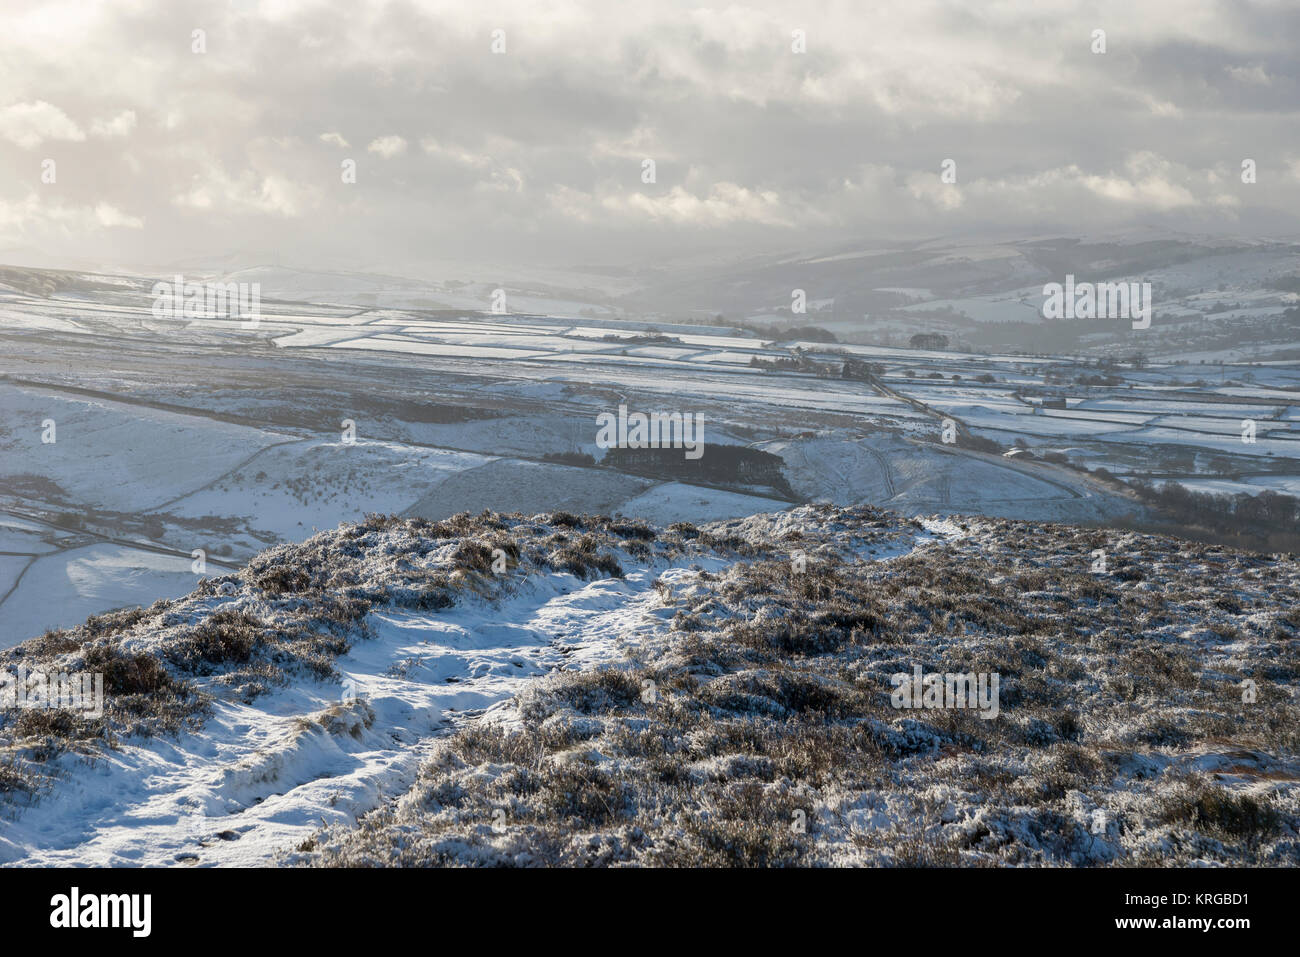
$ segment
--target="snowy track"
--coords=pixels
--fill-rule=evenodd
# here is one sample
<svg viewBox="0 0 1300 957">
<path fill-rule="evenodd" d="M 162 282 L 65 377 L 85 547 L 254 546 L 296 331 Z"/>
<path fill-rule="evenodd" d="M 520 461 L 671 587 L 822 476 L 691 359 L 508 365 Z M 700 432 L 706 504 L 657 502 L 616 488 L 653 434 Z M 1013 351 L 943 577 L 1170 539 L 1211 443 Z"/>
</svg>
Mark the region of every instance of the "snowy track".
<svg viewBox="0 0 1300 957">
<path fill-rule="evenodd" d="M 133 740 L 88 764 L 65 757 L 55 788 L 0 827 L 0 863 L 62 865 L 264 864 L 277 849 L 295 846 L 323 824 L 348 821 L 408 785 L 440 734 L 462 719 L 501 705 L 532 680 L 555 669 L 588 668 L 612 661 L 666 625 L 656 613 L 655 569 L 642 568 L 619 578 L 584 583 L 566 573 L 534 578 L 498 605 L 476 602 L 437 614 L 373 611 L 376 638 L 358 643 L 337 665 L 345 684 L 299 683 L 246 704 L 219 700 L 203 730 L 174 739 Z"/>
<path fill-rule="evenodd" d="M 735 552 L 681 551 L 636 560 L 621 552 L 623 575 L 590 581 L 535 564 L 517 566 L 515 582 L 492 586 L 493 600 L 466 585 L 455 606 L 435 612 L 378 604 L 366 615 L 372 634 L 334 662 L 342 683 L 301 678 L 247 702 L 213 676 L 195 680 L 213 698 L 212 712 L 200 729 L 172 737 L 130 737 L 88 759 L 67 752 L 45 766 L 53 781 L 27 806 L 9 804 L 0 833 L 0 865 L 202 866 L 268 864 L 282 851 L 294 849 L 326 825 L 351 824 L 359 815 L 406 791 L 443 736 L 472 719 L 512 724 L 518 717 L 512 701 L 530 682 L 555 671 L 627 666 L 630 656 L 653 656 L 667 646 L 676 605 L 665 601 L 656 581 L 677 593 L 704 571 L 719 573 L 742 558 Z M 869 561 L 887 560 L 966 533 L 953 520 L 939 519 L 872 530 L 844 542 L 845 553 Z M 811 530 L 816 510 L 797 509 L 725 523 L 719 531 L 767 545 L 786 540 L 789 532 Z M 242 584 L 239 595 L 190 598 L 199 618 L 242 607 L 255 600 Z M 370 542 L 374 556 L 412 547 L 398 536 Z"/>
</svg>

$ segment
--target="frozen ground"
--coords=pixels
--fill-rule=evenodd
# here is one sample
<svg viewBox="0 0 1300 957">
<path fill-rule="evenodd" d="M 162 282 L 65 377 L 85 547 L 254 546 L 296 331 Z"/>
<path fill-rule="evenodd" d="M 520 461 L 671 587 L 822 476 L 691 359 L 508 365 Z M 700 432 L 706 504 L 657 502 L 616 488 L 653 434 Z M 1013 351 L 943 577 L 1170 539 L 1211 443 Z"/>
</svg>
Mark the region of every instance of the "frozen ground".
<svg viewBox="0 0 1300 957">
<path fill-rule="evenodd" d="M 778 546 L 749 560 L 661 573 L 662 614 L 673 622 L 656 642 L 642 642 L 618 667 L 553 675 L 529 685 L 513 704 L 441 740 L 413 787 L 351 826 L 332 826 L 285 859 L 293 863 L 355 866 L 772 866 L 776 865 L 1041 866 L 1294 866 L 1300 854 L 1300 743 L 1296 733 L 1297 563 L 1145 536 L 1084 532 L 1065 526 L 982 520 L 921 523 L 899 555 L 896 524 L 878 512 L 805 511 L 756 517 L 711 529 Z M 900 709 L 892 698 L 893 674 L 999 675 L 997 714 L 950 707 Z M 792 566 L 785 548 L 807 554 L 807 567 Z M 1110 556 L 1104 571 L 1091 561 L 1099 547 Z"/>
<path fill-rule="evenodd" d="M 522 584 L 517 593 L 498 602 L 470 601 L 462 608 L 435 616 L 396 609 L 375 610 L 367 621 L 375 634 L 335 662 L 342 681 L 297 683 L 251 702 L 219 697 L 201 731 L 166 741 L 129 741 L 92 764 L 69 760 L 54 784 L 0 834 L 0 862 L 51 865 L 267 864 L 274 852 L 300 844 L 325 822 L 348 822 L 411 782 L 440 732 L 506 700 L 537 676 L 557 668 L 597 666 L 636 646 L 637 631 L 653 623 L 653 569 L 641 569 L 620 580 L 583 581 L 564 573 Z M 211 610 L 250 608 L 255 598 L 209 603 Z"/>
<path fill-rule="evenodd" d="M 332 660 L 332 673 L 323 680 L 295 671 L 278 684 L 252 691 L 243 677 L 264 672 L 206 658 L 197 669 L 172 666 L 205 702 L 179 734 L 128 736 L 102 747 L 100 727 L 91 727 L 61 756 L 27 765 L 42 783 L 29 793 L 10 791 L 0 841 L 0 863 L 60 865 L 266 864 L 277 852 L 296 847 L 326 823 L 347 823 L 409 786 L 438 740 L 450 730 L 499 711 L 528 684 L 546 673 L 598 669 L 664 640 L 667 624 L 656 580 L 673 569 L 726 568 L 734 553 L 704 554 L 689 541 L 646 549 L 646 526 L 627 526 L 631 540 L 603 534 L 611 555 L 629 566 L 618 576 L 593 579 L 554 567 L 555 551 L 527 552 L 511 570 L 482 579 L 465 564 L 473 540 L 452 530 L 485 532 L 497 540 L 526 541 L 512 526 L 476 523 L 445 526 L 450 538 L 426 523 L 410 529 L 385 524 L 316 538 L 353 553 L 348 541 L 357 541 L 364 579 L 396 599 L 377 602 L 351 626 L 352 646 Z M 159 606 L 111 637 L 113 647 L 174 663 L 178 646 L 211 623 L 239 617 L 278 627 L 302 600 L 278 591 L 266 576 L 323 551 L 310 546 L 276 554 L 240 576 L 220 579 L 186 598 Z M 41 651 L 90 637 L 76 629 L 11 651 L 3 665 L 40 667 Z M 435 613 L 409 594 L 442 573 L 452 601 Z M 899 553 L 927 536 L 902 528 L 880 537 L 879 555 Z M 10 756 L 27 753 L 9 711 L 0 738 Z M 312 568 L 320 580 L 339 578 L 332 568 Z M 74 667 L 78 655 L 63 653 L 57 663 Z M 565 519 L 560 515 L 552 528 L 562 541 Z"/>
<path fill-rule="evenodd" d="M 189 596 L 37 638 L 0 656 L 4 669 L 105 672 L 108 704 L 102 719 L 51 720 L 43 710 L 8 710 L 0 720 L 1 863 L 202 866 L 290 863 L 397 864 L 1295 864 L 1300 858 L 1300 748 L 1295 729 L 1297 563 L 1154 537 L 987 519 L 906 519 L 870 508 L 807 507 L 698 527 L 549 515 L 457 517 L 447 522 L 374 518 L 259 555 L 240 573 L 206 580 Z M 996 715 L 891 707 L 890 674 L 919 668 L 1000 675 Z"/>
</svg>

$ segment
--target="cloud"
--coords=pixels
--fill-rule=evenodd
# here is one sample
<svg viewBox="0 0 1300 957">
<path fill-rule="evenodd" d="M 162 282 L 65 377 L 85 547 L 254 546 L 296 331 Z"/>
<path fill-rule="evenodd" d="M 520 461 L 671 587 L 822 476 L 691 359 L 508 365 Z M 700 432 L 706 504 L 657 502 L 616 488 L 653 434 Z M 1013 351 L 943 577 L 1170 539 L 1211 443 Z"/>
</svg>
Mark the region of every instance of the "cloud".
<svg viewBox="0 0 1300 957">
<path fill-rule="evenodd" d="M 1126 174 L 1089 175 L 1081 177 L 1081 182 L 1096 195 L 1117 203 L 1163 210 L 1196 205 L 1197 198 L 1187 186 L 1174 181 L 1176 174 L 1173 164 L 1154 153 L 1143 151 L 1129 156 L 1126 165 Z"/>
<path fill-rule="evenodd" d="M 964 204 L 964 195 L 957 184 L 944 183 L 937 172 L 919 173 L 909 174 L 906 179 L 908 191 L 915 198 L 926 202 L 941 210 L 955 210 Z"/>
<path fill-rule="evenodd" d="M 21 200 L 10 202 L 0 200 L 0 229 L 7 229 L 23 235 L 35 234 L 45 237 L 71 233 L 98 233 L 107 229 L 120 228 L 143 229 L 144 223 L 141 218 L 129 215 L 110 204 L 102 203 L 91 206 L 52 200 L 32 191 Z"/>
<path fill-rule="evenodd" d="M 464 148 L 446 145 L 431 137 L 423 137 L 420 143 L 421 149 L 428 155 L 449 161 L 464 166 L 474 168 L 484 168 L 490 166 L 492 162 L 491 157 L 485 154 L 477 154 Z"/>
<path fill-rule="evenodd" d="M 1225 71 L 1235 80 L 1242 83 L 1264 86 L 1271 86 L 1272 80 L 1262 65 L 1257 64 L 1249 67 L 1233 65 L 1225 67 Z"/>
<path fill-rule="evenodd" d="M 146 222 L 128 239 L 156 262 L 180 249 L 214 255 L 245 247 L 250 235 L 290 256 L 348 259 L 363 242 L 370 261 L 475 258 L 495 262 L 647 262 L 651 252 L 815 250 L 847 239 L 1161 226 L 1208 232 L 1300 234 L 1300 128 L 1292 120 L 1300 84 L 1293 43 L 1300 21 L 1295 4 L 1103 0 L 1094 17 L 1080 18 L 1077 0 L 1017 0 L 969 6 L 944 0 L 877 0 L 867 18 L 843 0 L 746 0 L 710 5 L 686 0 L 615 6 L 592 0 L 503 0 L 488 7 L 441 0 L 356 5 L 342 0 L 211 5 L 202 12 L 209 53 L 190 53 L 191 13 L 184 4 L 150 12 L 132 0 L 108 1 L 13 17 L 0 40 L 0 180 L 0 244 L 49 220 L 49 252 L 110 261 L 124 245 L 104 230 Z M 33 208 L 23 191 L 39 183 L 38 146 L 59 144 L 58 192 Z M 341 183 L 338 162 L 352 148 L 373 157 L 354 185 Z M 1243 187 L 1236 168 L 1245 155 L 1259 163 L 1259 183 Z M 508 54 L 491 54 L 490 32 L 501 26 L 509 32 Z M 951 156 L 959 167 L 957 184 L 940 183 L 940 163 Z M 1090 54 L 1091 29 L 1108 31 L 1109 53 Z M 639 182 L 644 158 L 657 161 L 658 183 Z M 806 33 L 806 53 L 790 49 L 794 29 Z M 66 224 L 90 224 L 82 236 Z"/>
<path fill-rule="evenodd" d="M 405 139 L 397 135 L 387 135 L 373 140 L 367 147 L 368 151 L 379 155 L 385 159 L 389 159 L 404 152 L 408 146 Z"/>
<path fill-rule="evenodd" d="M 608 194 L 600 202 L 606 210 L 637 218 L 680 225 L 712 227 L 737 223 L 757 223 L 787 227 L 792 224 L 789 211 L 784 209 L 779 195 L 773 190 L 754 190 L 729 182 L 712 184 L 706 195 L 697 195 L 680 186 L 674 186 L 665 193 L 654 195 L 637 191 Z"/>
<path fill-rule="evenodd" d="M 92 135 L 103 138 L 114 138 L 125 137 L 135 129 L 137 121 L 136 113 L 132 110 L 126 109 L 107 120 L 96 120 L 92 125 Z"/>
<path fill-rule="evenodd" d="M 1181 109 L 1174 103 L 1157 99 L 1149 95 L 1143 95 L 1141 99 L 1151 113 L 1157 117 L 1181 118 L 1183 114 Z"/>
<path fill-rule="evenodd" d="M 85 140 L 85 134 L 67 114 L 57 107 L 43 100 L 27 103 L 15 103 L 0 111 L 0 137 L 27 149 L 31 149 L 48 140 L 79 142 Z"/>
<path fill-rule="evenodd" d="M 107 228 L 122 227 L 137 229 L 143 228 L 144 223 L 142 219 L 124 213 L 108 203 L 98 203 L 94 209 L 95 220 L 101 225 Z"/>
<path fill-rule="evenodd" d="M 228 216 L 252 213 L 284 217 L 297 217 L 313 202 L 313 191 L 279 174 L 261 174 L 249 169 L 234 178 L 218 167 L 210 165 L 201 173 L 195 175 L 189 187 L 173 197 L 173 204 L 178 207 Z"/>
</svg>

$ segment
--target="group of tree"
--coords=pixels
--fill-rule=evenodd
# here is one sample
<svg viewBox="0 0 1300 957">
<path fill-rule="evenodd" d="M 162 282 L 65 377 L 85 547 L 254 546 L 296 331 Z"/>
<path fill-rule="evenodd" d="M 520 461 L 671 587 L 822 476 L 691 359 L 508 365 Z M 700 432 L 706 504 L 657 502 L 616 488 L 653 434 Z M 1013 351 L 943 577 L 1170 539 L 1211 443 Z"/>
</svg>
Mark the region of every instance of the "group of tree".
<svg viewBox="0 0 1300 957">
<path fill-rule="evenodd" d="M 776 371 L 811 373 L 825 377 L 831 375 L 831 367 L 823 363 L 819 363 L 796 348 L 789 356 L 767 359 L 756 356 L 752 356 L 749 362 L 750 367 Z"/>
<path fill-rule="evenodd" d="M 777 333 L 783 340 L 802 340 L 821 343 L 837 343 L 838 339 L 831 331 L 815 325 L 795 326 L 789 327 Z"/>
<path fill-rule="evenodd" d="M 687 459 L 680 448 L 611 448 L 601 462 L 603 466 L 634 474 L 706 484 L 770 488 L 787 498 L 794 499 L 794 493 L 782 471 L 785 462 L 780 456 L 757 449 L 727 444 L 709 444 L 699 459 Z"/>
<path fill-rule="evenodd" d="M 1141 479 L 1136 479 L 1128 483 L 1140 497 L 1167 518 L 1181 525 L 1209 530 L 1232 539 L 1268 547 L 1293 549 L 1300 545 L 1300 498 L 1266 489 L 1253 496 L 1245 493 L 1229 494 L 1197 491 L 1175 482 L 1165 482 L 1158 485 Z"/>
<path fill-rule="evenodd" d="M 885 373 L 885 368 L 882 364 L 869 362 L 854 358 L 849 358 L 844 361 L 840 371 L 840 378 L 869 382 L 874 381 Z"/>
<path fill-rule="evenodd" d="M 918 333 L 911 336 L 909 343 L 911 348 L 921 350 L 943 350 L 947 348 L 950 339 L 946 336 L 938 333 Z"/>
</svg>

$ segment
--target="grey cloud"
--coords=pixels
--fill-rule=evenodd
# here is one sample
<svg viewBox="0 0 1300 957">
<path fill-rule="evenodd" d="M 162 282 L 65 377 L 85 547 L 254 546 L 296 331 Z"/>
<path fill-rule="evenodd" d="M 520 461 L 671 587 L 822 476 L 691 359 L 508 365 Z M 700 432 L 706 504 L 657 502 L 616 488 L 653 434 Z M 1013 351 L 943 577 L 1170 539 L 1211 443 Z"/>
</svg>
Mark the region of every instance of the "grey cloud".
<svg viewBox="0 0 1300 957">
<path fill-rule="evenodd" d="M 1188 12 L 1177 2 L 1082 8 L 1066 3 L 977 6 L 916 1 L 863 9 L 843 3 L 620 7 L 588 2 L 548 13 L 536 4 L 506 3 L 492 10 L 438 3 L 279 3 L 261 8 L 190 2 L 67 7 L 63 24 L 32 5 L 0 40 L 0 118 L 17 107 L 22 122 L 8 138 L 0 122 L 0 247 L 127 264 L 259 248 L 335 262 L 418 262 L 455 256 L 530 261 L 642 261 L 695 249 L 743 252 L 837 241 L 1012 230 L 1066 232 L 1142 225 L 1236 234 L 1300 233 L 1300 143 L 1297 136 L 1297 14 L 1282 5 L 1217 3 Z M 958 185 L 941 189 L 938 166 L 947 157 L 957 161 Z M 1259 183 L 1242 185 L 1237 170 L 1247 155 L 1259 163 Z M 58 183 L 41 184 L 39 162 L 47 154 L 58 162 Z M 1089 30 L 1107 28 L 1109 52 L 1088 53 Z M 808 54 L 790 53 L 790 30 L 807 29 Z M 507 30 L 508 54 L 490 53 L 490 30 Z M 641 155 L 657 160 L 657 183 L 641 183 Z M 206 30 L 207 54 L 190 53 L 191 30 Z M 357 162 L 357 184 L 340 182 L 342 160 Z M 33 103 L 41 115 L 45 136 L 30 130 Z"/>
</svg>

